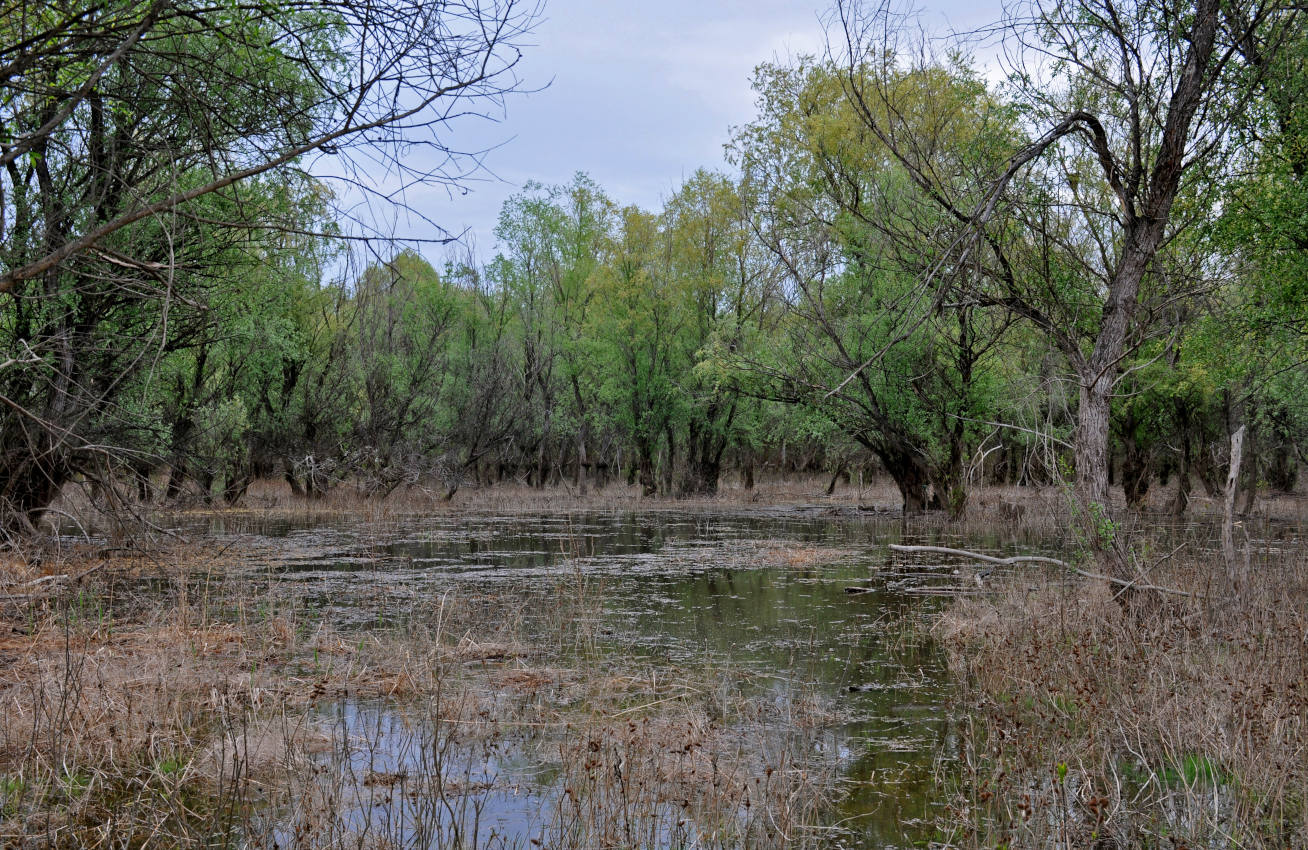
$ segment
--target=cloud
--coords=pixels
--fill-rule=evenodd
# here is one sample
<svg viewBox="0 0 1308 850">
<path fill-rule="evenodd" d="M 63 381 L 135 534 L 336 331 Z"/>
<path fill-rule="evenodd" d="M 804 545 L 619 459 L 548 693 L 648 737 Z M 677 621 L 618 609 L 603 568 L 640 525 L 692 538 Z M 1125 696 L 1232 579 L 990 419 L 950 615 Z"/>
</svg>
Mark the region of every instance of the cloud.
<svg viewBox="0 0 1308 850">
<path fill-rule="evenodd" d="M 547 88 L 509 99 L 503 122 L 466 122 L 451 128 L 450 143 L 467 150 L 498 146 L 487 158 L 488 170 L 499 179 L 473 183 L 469 194 L 450 197 L 443 191 L 410 193 L 410 200 L 422 213 L 455 233 L 470 227 L 480 253 L 489 254 L 500 204 L 529 179 L 562 184 L 578 171 L 588 171 L 619 203 L 655 207 L 697 168 L 724 168 L 722 150 L 731 129 L 752 119 L 755 97 L 749 85 L 756 65 L 824 52 L 825 38 L 819 7 L 783 0 L 663 0 L 659 2 L 614 2 L 610 0 L 551 0 L 520 66 L 528 88 Z M 930 26 L 944 13 L 959 30 L 999 18 L 998 4 L 987 17 L 985 5 L 954 1 L 927 12 Z"/>
</svg>

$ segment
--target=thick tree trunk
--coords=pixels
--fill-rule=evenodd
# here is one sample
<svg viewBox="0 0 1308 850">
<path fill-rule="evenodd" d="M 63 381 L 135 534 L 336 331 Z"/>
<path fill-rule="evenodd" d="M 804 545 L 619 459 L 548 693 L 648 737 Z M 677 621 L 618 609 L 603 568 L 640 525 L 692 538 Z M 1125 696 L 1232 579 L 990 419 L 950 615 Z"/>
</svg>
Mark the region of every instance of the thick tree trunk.
<svg viewBox="0 0 1308 850">
<path fill-rule="evenodd" d="M 1108 479 L 1110 415 L 1112 376 L 1101 373 L 1093 378 L 1083 377 L 1080 388 L 1077 425 L 1074 449 L 1078 493 L 1086 510 L 1096 505 L 1106 512 L 1110 504 Z M 1119 354 L 1123 338 L 1115 348 Z"/>
<path fill-rule="evenodd" d="M 720 464 L 718 460 L 711 457 L 707 458 L 699 457 L 690 461 L 681 491 L 683 495 L 713 495 L 717 494 L 720 475 Z"/>
<path fill-rule="evenodd" d="M 1113 531 L 1108 480 L 1110 413 L 1110 395 L 1116 368 L 1109 367 L 1095 370 L 1092 377 L 1083 377 L 1078 412 L 1078 425 L 1074 447 L 1081 526 L 1093 550 L 1098 571 L 1117 578 L 1129 578 L 1129 569 L 1126 555 Z M 1131 594 L 1121 593 L 1116 597 L 1125 610 L 1131 603 Z M 1122 326 L 1118 345 L 1110 348 L 1120 354 L 1124 344 L 1125 330 Z M 1109 362 L 1117 361 L 1115 354 Z"/>
<path fill-rule="evenodd" d="M 284 458 L 283 462 L 284 478 L 291 488 L 293 496 L 300 498 L 306 497 L 306 492 L 295 473 L 292 461 L 288 458 Z"/>
<path fill-rule="evenodd" d="M 674 489 L 674 479 L 676 464 L 676 448 L 675 437 L 671 425 L 667 425 L 664 430 L 667 450 L 667 463 L 662 472 L 664 493 L 671 494 Z"/>
<path fill-rule="evenodd" d="M 968 495 L 964 477 L 964 465 L 963 461 L 966 435 L 963 419 L 955 419 L 950 429 L 949 458 L 945 469 L 939 473 L 938 479 L 934 485 L 938 505 L 946 510 L 951 520 L 957 520 L 962 518 L 966 510 Z"/>
<path fill-rule="evenodd" d="M 186 474 L 179 462 L 174 462 L 170 467 L 165 489 L 165 501 L 171 502 L 177 499 L 180 495 L 183 482 L 186 476 Z"/>
<path fill-rule="evenodd" d="M 657 493 L 657 485 L 655 479 L 652 446 L 646 441 L 638 444 L 638 463 L 636 469 L 643 497 L 654 497 Z"/>
<path fill-rule="evenodd" d="M 868 446 L 877 454 L 886 470 L 895 482 L 901 494 L 903 511 L 907 514 L 922 513 L 930 507 L 929 492 L 930 479 L 927 468 L 921 458 L 909 449 L 900 445 Z"/>
<path fill-rule="evenodd" d="M 716 437 L 711 429 L 692 425 L 689 432 L 686 474 L 683 479 L 680 491 L 682 495 L 713 495 L 717 493 L 721 470 L 721 459 L 726 447 L 726 438 Z"/>
<path fill-rule="evenodd" d="M 587 471 L 588 465 L 587 456 L 586 433 L 587 429 L 583 427 L 578 438 L 577 455 L 575 469 L 574 484 L 577 488 L 579 495 L 586 496 L 588 487 L 587 478 Z"/>
</svg>

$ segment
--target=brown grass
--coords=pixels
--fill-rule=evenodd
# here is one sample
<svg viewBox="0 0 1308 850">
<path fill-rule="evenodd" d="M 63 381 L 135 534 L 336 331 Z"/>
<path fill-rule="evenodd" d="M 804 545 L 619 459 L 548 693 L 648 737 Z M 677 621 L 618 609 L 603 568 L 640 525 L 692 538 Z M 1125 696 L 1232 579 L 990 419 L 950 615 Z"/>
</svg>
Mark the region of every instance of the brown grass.
<svg viewBox="0 0 1308 850">
<path fill-rule="evenodd" d="M 1152 581 L 1192 593 L 1190 598 L 1139 593 L 1124 606 L 1102 584 L 1078 579 L 1011 577 L 990 597 L 959 599 L 935 626 L 965 693 L 952 817 L 947 829 L 954 843 L 964 846 L 1063 847 L 1302 847 L 1308 840 L 1308 558 L 1268 554 L 1255 558 L 1253 578 L 1235 589 L 1225 581 L 1222 567 L 1201 552 L 1175 556 L 1150 574 Z"/>
<path fill-rule="evenodd" d="M 639 835 L 641 846 L 670 846 L 691 833 L 713 847 L 800 845 L 821 808 L 833 777 L 810 744 L 826 710 L 808 695 L 796 694 L 780 724 L 774 695 L 752 697 L 742 672 L 661 666 L 597 646 L 594 626 L 601 587 L 579 575 L 542 590 L 536 603 L 466 594 L 425 601 L 395 627 L 345 632 L 324 623 L 293 601 L 226 571 L 245 554 L 181 547 L 144 556 L 67 555 L 62 564 L 7 563 L 0 625 L 0 846 L 102 847 L 261 846 L 407 846 L 418 843 L 506 846 L 506 837 L 477 831 L 476 816 L 502 785 L 470 772 L 468 755 L 518 745 L 527 730 L 539 758 L 557 765 L 558 781 L 534 790 L 546 800 L 539 825 L 541 840 L 555 847 L 596 847 Z M 556 634 L 523 633 L 525 620 L 501 615 L 506 606 L 546 608 L 556 615 Z M 397 719 L 391 731 L 335 718 L 333 706 L 372 706 Z M 409 754 L 406 768 L 359 771 L 357 764 L 381 759 L 398 748 Z M 774 546 L 764 555 L 802 565 L 814 556 L 809 550 Z M 375 804 L 384 798 L 398 815 L 377 822 Z M 31 583 L 48 575 L 74 578 Z"/>
</svg>

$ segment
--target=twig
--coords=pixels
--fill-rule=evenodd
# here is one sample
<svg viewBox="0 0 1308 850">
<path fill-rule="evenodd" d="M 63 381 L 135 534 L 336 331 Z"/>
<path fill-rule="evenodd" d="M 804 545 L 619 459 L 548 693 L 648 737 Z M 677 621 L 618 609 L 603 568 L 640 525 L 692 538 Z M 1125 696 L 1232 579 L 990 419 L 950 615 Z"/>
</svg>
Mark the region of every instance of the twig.
<svg viewBox="0 0 1308 850">
<path fill-rule="evenodd" d="M 1118 578 L 1081 569 L 1059 559 L 1041 556 L 1015 556 L 1004 558 L 964 550 L 945 547 L 889 544 L 891 550 L 901 552 L 922 552 L 958 556 L 995 564 L 1010 565 L 1025 563 L 1047 563 L 1066 568 L 1083 577 L 1105 581 L 1120 587 L 1154 591 L 1186 597 L 1194 598 L 1195 594 L 1176 589 L 1149 584 L 1141 584 L 1136 581 Z"/>
</svg>

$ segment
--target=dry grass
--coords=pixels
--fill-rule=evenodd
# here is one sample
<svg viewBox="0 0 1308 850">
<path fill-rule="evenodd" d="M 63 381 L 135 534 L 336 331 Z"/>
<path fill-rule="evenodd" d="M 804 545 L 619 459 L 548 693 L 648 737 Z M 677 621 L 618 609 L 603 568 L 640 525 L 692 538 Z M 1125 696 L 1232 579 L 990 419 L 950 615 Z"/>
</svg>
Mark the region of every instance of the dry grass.
<svg viewBox="0 0 1308 850">
<path fill-rule="evenodd" d="M 8 563 L 0 626 L 0 846 L 103 847 L 326 846 L 510 846 L 521 837 L 480 827 L 479 816 L 499 795 L 525 793 L 539 799 L 536 836 L 551 847 L 674 846 L 691 836 L 701 847 L 801 846 L 833 780 L 811 739 L 829 718 L 821 704 L 803 692 L 780 704 L 774 692 L 758 697 L 741 671 L 663 667 L 598 646 L 594 626 L 601 587 L 579 575 L 542 589 L 532 601 L 468 594 L 431 600 L 401 619 L 403 626 L 343 633 L 272 589 L 236 577 L 223 567 L 244 555 L 187 547 L 143 557 L 70 556 L 61 564 Z M 509 752 L 552 767 L 553 778 L 519 785 L 474 770 L 489 754 Z M 556 630 L 544 636 L 504 610 L 550 610 Z M 764 554 L 800 566 L 815 556 L 808 550 L 777 546 Z"/>
<path fill-rule="evenodd" d="M 1032 847 L 1308 847 L 1308 561 L 1300 554 L 1266 554 L 1255 559 L 1253 579 L 1234 589 L 1222 578 L 1223 568 L 1202 553 L 1176 557 L 1154 570 L 1152 580 L 1195 594 L 1190 598 L 1139 593 L 1124 607 L 1098 582 L 1012 577 L 992 596 L 959 600 L 935 626 L 965 692 L 966 716 L 960 721 L 958 789 L 947 830 L 954 845 Z"/>
</svg>

